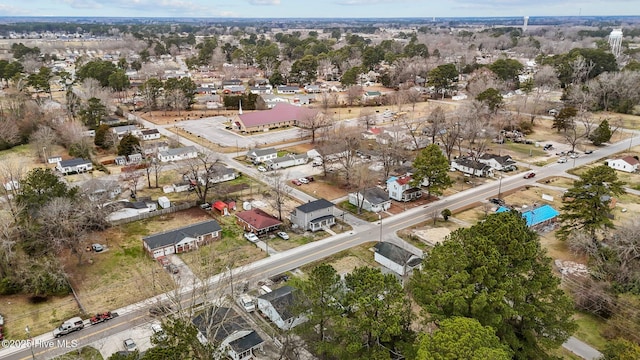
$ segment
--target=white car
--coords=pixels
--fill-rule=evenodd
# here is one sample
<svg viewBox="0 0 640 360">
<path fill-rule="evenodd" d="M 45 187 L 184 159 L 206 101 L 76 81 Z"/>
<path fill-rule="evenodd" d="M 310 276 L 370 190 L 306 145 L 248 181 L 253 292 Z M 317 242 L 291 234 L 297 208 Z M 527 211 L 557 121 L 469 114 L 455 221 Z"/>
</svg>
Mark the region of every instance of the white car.
<svg viewBox="0 0 640 360">
<path fill-rule="evenodd" d="M 259 238 L 253 233 L 245 233 L 244 236 L 247 240 L 253 243 L 255 243 L 259 241 Z"/>
<path fill-rule="evenodd" d="M 303 184 L 308 184 L 309 182 L 310 181 L 306 178 L 302 177 L 303 178 L 300 178 L 297 180 Z"/>
<path fill-rule="evenodd" d="M 138 349 L 136 343 L 131 338 L 127 338 L 129 339 L 124 340 L 123 344 L 126 351 L 133 352 L 137 350 Z"/>
<path fill-rule="evenodd" d="M 158 340 L 162 341 L 166 339 L 166 335 L 161 325 L 159 324 L 155 324 L 155 323 L 151 325 L 151 328 L 154 334 Z"/>
<path fill-rule="evenodd" d="M 277 232 L 277 236 L 285 240 L 288 240 L 289 239 L 289 235 L 285 232 L 283 231 L 279 231 L 281 232 Z"/>
<path fill-rule="evenodd" d="M 566 157 L 562 157 L 558 159 L 557 162 L 560 163 L 565 163 L 567 162 L 567 158 Z"/>
<path fill-rule="evenodd" d="M 267 170 L 266 168 L 262 166 L 259 166 L 257 167 L 258 171 L 262 172 L 266 172 Z"/>
</svg>

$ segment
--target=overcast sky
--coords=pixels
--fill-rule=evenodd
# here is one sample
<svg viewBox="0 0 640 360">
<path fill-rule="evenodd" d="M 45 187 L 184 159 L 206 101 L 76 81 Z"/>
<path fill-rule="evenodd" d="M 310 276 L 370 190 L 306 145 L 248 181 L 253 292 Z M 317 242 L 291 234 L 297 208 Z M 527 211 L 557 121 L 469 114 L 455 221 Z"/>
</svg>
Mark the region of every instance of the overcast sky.
<svg viewBox="0 0 640 360">
<path fill-rule="evenodd" d="M 258 18 L 359 17 L 363 18 L 378 17 L 451 17 L 522 16 L 633 15 L 640 15 L 640 1 L 636 0 L 20 0 L 0 0 L 0 15 L 11 16 L 95 16 L 118 17 L 233 17 Z"/>
</svg>

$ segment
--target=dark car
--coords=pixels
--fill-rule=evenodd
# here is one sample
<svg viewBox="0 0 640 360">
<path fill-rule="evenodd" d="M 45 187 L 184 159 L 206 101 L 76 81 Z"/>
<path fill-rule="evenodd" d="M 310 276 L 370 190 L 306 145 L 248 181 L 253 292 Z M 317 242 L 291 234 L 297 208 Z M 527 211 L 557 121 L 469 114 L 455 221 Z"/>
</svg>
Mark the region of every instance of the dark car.
<svg viewBox="0 0 640 360">
<path fill-rule="evenodd" d="M 588 150 L 583 153 L 587 154 L 591 154 L 595 151 L 593 150 Z"/>
<path fill-rule="evenodd" d="M 174 264 L 169 264 L 166 268 L 170 273 L 175 274 L 179 273 L 179 268 Z"/>
<path fill-rule="evenodd" d="M 504 200 L 497 198 L 491 198 L 490 197 L 489 202 L 494 204 L 496 205 L 503 206 L 505 204 Z"/>
<path fill-rule="evenodd" d="M 289 277 L 288 275 L 284 274 L 280 274 L 270 278 L 270 280 L 274 283 L 284 282 L 288 281 Z"/>
<path fill-rule="evenodd" d="M 530 172 L 526 174 L 522 177 L 525 179 L 529 179 L 535 177 L 535 173 L 534 172 Z"/>
<path fill-rule="evenodd" d="M 314 177 L 312 176 L 307 176 L 306 178 L 309 182 L 313 182 L 314 181 Z"/>
</svg>

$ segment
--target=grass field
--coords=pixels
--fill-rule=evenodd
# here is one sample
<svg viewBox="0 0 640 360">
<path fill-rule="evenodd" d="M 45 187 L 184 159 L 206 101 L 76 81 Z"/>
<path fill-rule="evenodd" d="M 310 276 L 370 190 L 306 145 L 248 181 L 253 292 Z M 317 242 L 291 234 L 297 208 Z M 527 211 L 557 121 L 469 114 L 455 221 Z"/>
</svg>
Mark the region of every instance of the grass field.
<svg viewBox="0 0 640 360">
<path fill-rule="evenodd" d="M 52 360 L 103 360 L 102 356 L 98 350 L 90 346 L 86 346 L 76 350 L 71 351 L 66 354 L 57 357 Z"/>
</svg>

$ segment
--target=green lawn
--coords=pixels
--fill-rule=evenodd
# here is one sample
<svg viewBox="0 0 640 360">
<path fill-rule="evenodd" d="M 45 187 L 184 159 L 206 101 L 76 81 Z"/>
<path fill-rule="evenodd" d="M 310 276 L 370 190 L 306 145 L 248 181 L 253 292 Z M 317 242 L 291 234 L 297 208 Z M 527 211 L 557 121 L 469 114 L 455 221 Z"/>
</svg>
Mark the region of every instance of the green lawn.
<svg viewBox="0 0 640 360">
<path fill-rule="evenodd" d="M 537 148 L 533 145 L 518 143 L 509 142 L 505 142 L 504 145 L 506 148 L 517 153 L 521 155 L 519 159 L 525 159 L 528 157 L 532 157 L 545 156 L 547 153 L 540 148 Z"/>
<path fill-rule="evenodd" d="M 372 222 L 378 220 L 378 214 L 373 212 L 367 211 L 363 209 L 359 215 L 358 212 L 358 207 L 352 204 L 350 204 L 348 200 L 346 200 L 336 205 L 337 207 L 350 213 L 357 217 L 369 222 Z"/>
<path fill-rule="evenodd" d="M 572 335 L 597 349 L 602 350 L 608 341 L 602 337 L 600 330 L 604 328 L 605 324 L 605 321 L 593 315 L 585 313 L 578 313 L 574 316 L 578 325 L 578 330 Z"/>
</svg>

